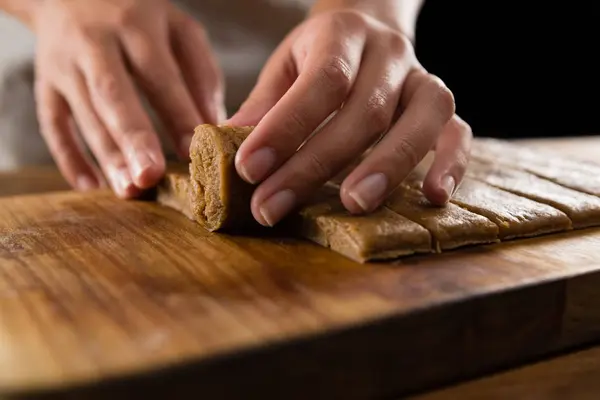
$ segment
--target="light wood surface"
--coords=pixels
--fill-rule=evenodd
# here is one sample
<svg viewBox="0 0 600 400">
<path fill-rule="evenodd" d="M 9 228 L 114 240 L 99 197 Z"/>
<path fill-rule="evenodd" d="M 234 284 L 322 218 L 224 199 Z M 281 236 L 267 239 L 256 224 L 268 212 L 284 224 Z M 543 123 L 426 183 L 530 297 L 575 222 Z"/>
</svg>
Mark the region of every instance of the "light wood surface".
<svg viewBox="0 0 600 400">
<path fill-rule="evenodd" d="M 109 193 L 83 194 L 62 192 L 44 195 L 0 198 L 0 366 L 0 389 L 6 392 L 60 387 L 76 383 L 86 384 L 166 369 L 182 364 L 194 369 L 193 387 L 200 392 L 223 399 L 249 392 L 291 398 L 359 398 L 399 395 L 522 362 L 554 350 L 600 338 L 599 297 L 596 289 L 600 282 L 600 229 L 408 259 L 403 262 L 361 265 L 311 243 L 285 239 L 239 237 L 207 233 L 176 212 L 151 203 L 118 201 Z M 586 150 L 598 154 L 600 146 L 585 145 Z"/>
</svg>

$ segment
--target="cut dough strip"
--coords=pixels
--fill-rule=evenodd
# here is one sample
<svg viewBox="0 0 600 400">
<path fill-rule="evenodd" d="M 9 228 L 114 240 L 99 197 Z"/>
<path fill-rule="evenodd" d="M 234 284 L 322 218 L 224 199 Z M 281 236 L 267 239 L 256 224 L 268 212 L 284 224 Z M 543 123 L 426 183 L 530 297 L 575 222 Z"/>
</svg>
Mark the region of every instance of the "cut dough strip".
<svg viewBox="0 0 600 400">
<path fill-rule="evenodd" d="M 367 216 L 355 216 L 348 213 L 339 199 L 339 191 L 337 187 L 326 185 L 318 195 L 319 199 L 304 207 L 299 211 L 300 225 L 298 236 L 311 240 L 359 262 L 388 259 L 420 253 L 432 253 L 432 244 L 431 237 L 428 231 L 418 224 L 384 207 L 377 210 Z"/>
<path fill-rule="evenodd" d="M 209 231 L 246 229 L 259 224 L 253 218 L 250 207 L 250 202 L 253 190 L 253 186 L 241 179 L 237 173 L 234 162 L 236 153 L 240 145 L 252 131 L 253 127 L 246 127 L 216 126 L 204 124 L 197 127 L 190 146 L 190 179 L 191 207 L 195 220 Z"/>
<path fill-rule="evenodd" d="M 485 183 L 466 177 L 450 201 L 470 211 L 486 217 L 492 221 L 498 226 L 500 239 L 505 240 L 523 237 L 532 237 L 571 229 L 571 221 L 565 213 L 551 206 L 528 199 Z"/>
<path fill-rule="evenodd" d="M 600 225 L 600 198 L 559 184 L 525 171 L 520 165 L 527 161 L 518 161 L 515 168 L 494 166 L 481 152 L 470 164 L 465 179 L 448 205 L 439 208 L 428 202 L 420 188 L 426 168 L 419 168 L 391 195 L 383 206 L 368 215 L 359 216 L 350 214 L 341 203 L 338 186 L 343 174 L 324 186 L 311 201 L 290 217 L 294 235 L 310 240 L 359 262 L 392 259 L 409 255 L 444 251 L 465 246 L 491 243 L 522 237 L 528 237 L 596 225 Z M 210 231 L 242 229 L 260 225 L 254 220 L 250 208 L 250 201 L 254 188 L 239 177 L 234 166 L 235 152 L 254 128 L 250 127 L 237 128 L 226 126 L 201 125 L 196 129 L 190 149 L 191 160 L 187 174 L 184 169 L 170 170 L 158 187 L 157 201 L 181 212 Z M 573 170 L 591 168 L 578 165 L 564 161 Z"/>
<path fill-rule="evenodd" d="M 470 245 L 498 242 L 499 228 L 491 221 L 485 217 L 461 208 L 454 204 L 450 203 L 443 207 L 434 206 L 426 199 L 421 190 L 406 185 L 402 185 L 393 192 L 385 203 L 388 208 L 428 229 L 434 238 L 434 246 L 437 252 Z"/>
<path fill-rule="evenodd" d="M 489 138 L 479 138 L 473 142 L 471 153 L 473 159 L 483 163 L 498 164 L 525 171 L 575 190 L 600 197 L 600 164 L 569 159 L 550 151 L 537 151 L 502 140 Z"/>
<path fill-rule="evenodd" d="M 550 205 L 564 212 L 571 220 L 574 228 L 582 228 L 600 225 L 600 198 L 565 187 L 532 174 L 502 166 L 496 166 L 472 160 L 466 174 L 471 178 L 488 183 L 499 188 L 544 204 Z"/>
</svg>

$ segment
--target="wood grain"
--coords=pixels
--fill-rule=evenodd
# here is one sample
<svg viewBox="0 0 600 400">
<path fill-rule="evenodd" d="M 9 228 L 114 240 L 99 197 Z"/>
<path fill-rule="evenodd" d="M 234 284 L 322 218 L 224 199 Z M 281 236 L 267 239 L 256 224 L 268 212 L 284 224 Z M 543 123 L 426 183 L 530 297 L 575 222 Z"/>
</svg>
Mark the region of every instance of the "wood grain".
<svg viewBox="0 0 600 400">
<path fill-rule="evenodd" d="M 63 192 L 41 196 L 7 197 L 0 201 L 0 393 L 23 393 L 70 388 L 82 398 L 130 396 L 141 392 L 169 395 L 200 393 L 210 398 L 240 398 L 250 393 L 261 398 L 333 398 L 356 399 L 400 396 L 508 367 L 577 344 L 592 342 L 600 338 L 600 321 L 597 315 L 600 299 L 594 289 L 600 281 L 600 229 L 461 250 L 439 255 L 411 257 L 401 262 L 361 265 L 311 243 L 296 240 L 209 234 L 175 211 L 147 202 L 122 202 L 105 192 L 86 194 Z M 599 147 L 585 146 L 588 151 L 597 152 Z"/>
<path fill-rule="evenodd" d="M 29 194 L 45 193 L 53 191 L 61 191 L 68 190 L 69 186 L 65 179 L 60 175 L 55 167 L 51 166 L 45 167 L 28 167 L 8 172 L 0 172 L 0 196 L 7 196 Z"/>
<path fill-rule="evenodd" d="M 192 361 L 199 365 L 211 363 L 221 369 L 238 368 L 233 378 L 239 385 L 234 388 L 216 385 L 199 377 L 197 384 L 207 392 L 227 396 L 257 384 L 264 394 L 277 395 L 285 387 L 299 387 L 298 398 L 325 393 L 350 398 L 397 393 L 465 376 L 572 343 L 582 332 L 570 337 L 562 327 L 579 293 L 566 290 L 569 281 L 584 274 L 594 276 L 600 269 L 600 231 L 587 230 L 576 234 L 466 250 L 433 257 L 415 257 L 401 263 L 359 265 L 314 244 L 291 240 L 240 237 L 207 233 L 177 212 L 151 203 L 118 201 L 110 194 L 57 193 L 44 196 L 13 197 L 0 200 L 0 344 L 0 365 L 11 366 L 0 370 L 0 390 L 9 391 L 60 386 L 146 372 Z M 277 376 L 282 386 L 268 385 Z"/>
</svg>

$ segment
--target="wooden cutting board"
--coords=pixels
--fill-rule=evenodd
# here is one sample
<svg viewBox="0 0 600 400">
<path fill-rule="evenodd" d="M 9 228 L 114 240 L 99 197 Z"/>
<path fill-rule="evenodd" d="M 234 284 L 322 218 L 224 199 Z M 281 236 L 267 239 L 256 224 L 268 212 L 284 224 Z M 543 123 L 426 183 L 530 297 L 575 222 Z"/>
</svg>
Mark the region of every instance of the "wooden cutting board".
<svg viewBox="0 0 600 400">
<path fill-rule="evenodd" d="M 109 192 L 85 194 L 59 192 L 0 199 L 0 393 L 25 392 L 101 383 L 118 387 L 121 379 L 143 379 L 147 390 L 159 391 L 165 379 L 185 379 L 168 390 L 190 388 L 211 398 L 236 398 L 250 391 L 259 398 L 364 398 L 397 395 L 481 373 L 600 337 L 600 230 L 589 230 L 407 259 L 400 262 L 361 265 L 311 243 L 292 239 L 247 237 L 210 234 L 176 212 L 153 203 L 116 200 Z"/>
</svg>

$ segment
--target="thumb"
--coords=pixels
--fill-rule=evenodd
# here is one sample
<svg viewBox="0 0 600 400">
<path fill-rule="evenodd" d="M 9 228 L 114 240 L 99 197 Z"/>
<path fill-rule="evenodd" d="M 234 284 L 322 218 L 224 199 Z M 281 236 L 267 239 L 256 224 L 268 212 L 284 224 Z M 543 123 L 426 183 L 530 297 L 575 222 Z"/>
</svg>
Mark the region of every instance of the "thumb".
<svg viewBox="0 0 600 400">
<path fill-rule="evenodd" d="M 224 123 L 239 126 L 256 126 L 262 119 L 277 103 L 290 88 L 297 77 L 296 67 L 290 51 L 286 46 L 277 50 L 268 61 L 259 76 L 257 82 L 248 97 L 237 112 L 228 120 Z"/>
</svg>

